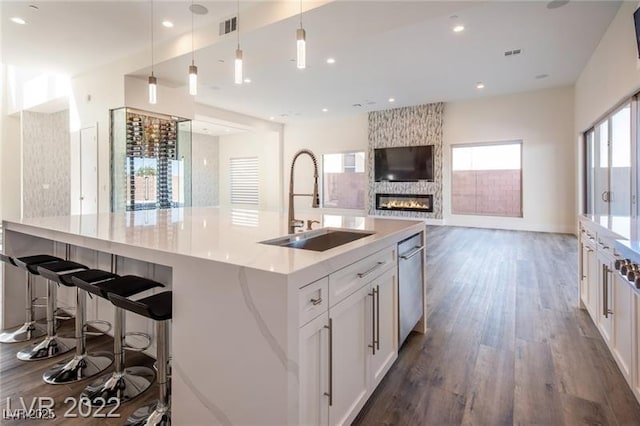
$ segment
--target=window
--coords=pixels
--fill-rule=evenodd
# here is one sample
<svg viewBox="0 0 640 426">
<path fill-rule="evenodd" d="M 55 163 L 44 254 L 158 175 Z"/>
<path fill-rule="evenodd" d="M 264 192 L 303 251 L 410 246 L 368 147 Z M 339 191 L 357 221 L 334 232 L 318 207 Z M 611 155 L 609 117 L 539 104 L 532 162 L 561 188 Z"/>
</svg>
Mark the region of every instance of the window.
<svg viewBox="0 0 640 426">
<path fill-rule="evenodd" d="M 584 212 L 588 214 L 609 215 L 619 215 L 626 216 L 631 214 L 631 154 L 632 150 L 631 141 L 631 103 L 627 102 L 600 121 L 591 129 L 584 133 L 584 162 L 585 166 L 584 197 Z"/>
<path fill-rule="evenodd" d="M 522 145 L 520 141 L 516 142 L 452 146 L 452 214 L 488 215 L 515 217 L 522 217 L 522 185 L 521 152 Z"/>
<path fill-rule="evenodd" d="M 364 170 L 365 156 L 365 152 L 348 152 L 350 153 L 328 154 L 323 155 L 323 207 L 328 208 L 357 209 L 364 209 L 365 203 L 365 182 L 366 182 Z"/>
<path fill-rule="evenodd" d="M 236 204 L 259 205 L 259 178 L 258 157 L 246 157 L 244 158 L 231 158 L 230 162 L 231 204 Z"/>
</svg>

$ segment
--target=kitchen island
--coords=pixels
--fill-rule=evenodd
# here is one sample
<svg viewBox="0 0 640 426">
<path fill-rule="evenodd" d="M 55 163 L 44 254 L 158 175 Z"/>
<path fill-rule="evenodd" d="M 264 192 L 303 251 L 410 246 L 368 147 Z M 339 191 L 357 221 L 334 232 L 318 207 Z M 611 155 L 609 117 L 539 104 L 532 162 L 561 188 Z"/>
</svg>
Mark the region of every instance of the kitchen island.
<svg viewBox="0 0 640 426">
<path fill-rule="evenodd" d="M 356 240 L 322 252 L 260 243 L 287 235 L 287 217 L 279 213 L 242 209 L 188 208 L 4 221 L 4 253 L 14 256 L 49 253 L 121 274 L 137 274 L 160 281 L 173 291 L 173 317 L 171 333 L 172 415 L 174 424 L 323 424 L 350 423 L 396 359 L 398 348 L 398 314 L 397 243 L 417 234 L 424 243 L 424 222 L 308 213 L 302 217 L 321 222 L 317 227 L 372 233 Z M 23 276 L 17 269 L 5 267 L 2 320 L 5 328 L 19 325 L 23 319 Z M 107 301 L 92 299 L 87 318 L 111 320 L 113 312 Z M 152 333 L 152 324 L 132 314 L 127 314 L 127 329 Z M 422 273 L 422 316 L 415 331 L 426 332 L 426 289 Z M 74 300 L 69 292 L 66 300 Z"/>
</svg>

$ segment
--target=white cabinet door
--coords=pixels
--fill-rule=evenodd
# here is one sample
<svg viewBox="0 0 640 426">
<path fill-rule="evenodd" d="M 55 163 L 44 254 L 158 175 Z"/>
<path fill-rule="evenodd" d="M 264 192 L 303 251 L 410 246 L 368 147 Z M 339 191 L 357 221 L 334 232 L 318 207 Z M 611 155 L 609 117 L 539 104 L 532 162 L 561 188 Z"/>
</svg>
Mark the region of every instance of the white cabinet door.
<svg viewBox="0 0 640 426">
<path fill-rule="evenodd" d="M 373 343 L 372 313 L 373 295 L 370 291 L 370 285 L 366 285 L 328 310 L 332 328 L 331 381 L 332 400 L 329 409 L 329 421 L 331 425 L 344 424 L 350 424 L 364 404 L 368 396 L 368 387 L 367 366 L 370 347 Z"/>
<path fill-rule="evenodd" d="M 370 376 L 370 388 L 374 389 L 382 379 L 397 357 L 398 336 L 397 287 L 397 270 L 394 268 L 388 271 L 371 283 L 371 289 L 375 298 L 374 322 L 375 350 L 371 349 Z"/>
<path fill-rule="evenodd" d="M 616 271 L 613 273 L 612 284 L 613 301 L 611 305 L 614 317 L 613 326 L 613 350 L 621 370 L 628 380 L 631 376 L 631 368 L 633 360 L 633 353 L 632 349 L 633 345 L 632 336 L 633 318 L 632 314 L 633 300 L 633 293 L 628 281 Z"/>
<path fill-rule="evenodd" d="M 597 308 L 598 304 L 598 296 L 599 272 L 602 269 L 597 267 L 599 266 L 597 261 L 594 248 L 588 245 L 585 245 L 584 261 L 586 268 L 586 276 L 585 280 L 587 289 L 586 294 L 586 302 L 585 302 L 587 309 L 595 323 L 597 324 L 598 310 Z"/>
<path fill-rule="evenodd" d="M 304 425 L 328 425 L 329 401 L 327 394 L 329 393 L 329 371 L 328 367 L 329 355 L 329 347 L 328 343 L 329 329 L 328 313 L 326 312 L 299 329 L 299 345 L 300 349 L 299 356 L 299 424 Z"/>
<path fill-rule="evenodd" d="M 611 343 L 613 328 L 613 316 L 611 315 L 612 297 L 613 293 L 612 290 L 613 286 L 612 279 L 614 270 L 612 265 L 613 261 L 606 253 L 598 252 L 597 258 L 598 262 L 598 302 L 596 306 L 595 312 L 598 319 L 597 324 L 600 331 L 605 341 L 610 345 Z"/>
</svg>

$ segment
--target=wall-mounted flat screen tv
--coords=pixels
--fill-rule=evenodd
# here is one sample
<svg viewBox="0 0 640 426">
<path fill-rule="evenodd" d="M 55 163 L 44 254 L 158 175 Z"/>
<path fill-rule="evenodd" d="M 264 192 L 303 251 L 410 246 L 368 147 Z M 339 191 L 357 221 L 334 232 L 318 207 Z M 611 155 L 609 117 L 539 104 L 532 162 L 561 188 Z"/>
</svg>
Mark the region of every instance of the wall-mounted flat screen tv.
<svg viewBox="0 0 640 426">
<path fill-rule="evenodd" d="M 434 177 L 433 154 L 433 145 L 419 146 L 387 148 L 374 149 L 374 156 L 375 182 L 385 181 L 396 182 L 413 182 L 422 180 L 433 181 Z"/>
</svg>

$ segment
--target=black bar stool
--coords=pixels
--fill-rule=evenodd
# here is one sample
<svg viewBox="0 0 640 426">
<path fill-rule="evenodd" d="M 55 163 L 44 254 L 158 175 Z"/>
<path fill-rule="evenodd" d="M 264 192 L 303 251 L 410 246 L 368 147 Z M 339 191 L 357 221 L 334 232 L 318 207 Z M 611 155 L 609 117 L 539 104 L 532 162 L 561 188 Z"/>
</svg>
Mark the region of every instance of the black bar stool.
<svg viewBox="0 0 640 426">
<path fill-rule="evenodd" d="M 43 326 L 35 322 L 34 316 L 33 277 L 38 274 L 37 270 L 30 267 L 44 263 L 63 260 L 57 257 L 48 255 L 39 255 L 16 258 L 0 254 L 0 260 L 24 270 L 26 274 L 25 301 L 25 315 L 26 313 L 25 323 L 17 329 L 11 332 L 4 332 L 0 334 L 0 343 L 10 343 L 23 342 L 43 336 L 47 333 Z"/>
<path fill-rule="evenodd" d="M 113 280 L 117 275 L 106 271 L 91 269 L 83 269 L 75 272 L 57 271 L 63 267 L 59 262 L 37 266 L 40 275 L 49 280 L 70 287 L 76 287 L 75 347 L 76 351 L 74 356 L 57 364 L 43 374 L 43 380 L 50 384 L 64 384 L 76 382 L 97 375 L 107 369 L 113 362 L 113 354 L 103 351 L 88 354 L 86 344 L 87 327 L 86 316 L 86 292 L 72 282 L 72 277 L 77 277 L 85 282 L 94 284 Z M 103 334 L 107 332 L 91 333 L 92 334 Z M 108 322 L 98 321 L 106 324 L 110 326 Z M 69 264 L 74 262 L 66 262 Z"/>
<path fill-rule="evenodd" d="M 125 333 L 125 311 L 116 305 L 114 323 L 114 353 L 115 359 L 114 372 L 102 376 L 83 390 L 80 397 L 93 406 L 109 406 L 126 402 L 138 396 L 150 387 L 155 378 L 155 373 L 151 368 L 139 366 L 125 368 L 125 350 L 144 351 L 150 344 L 150 337 L 142 333 Z M 77 287 L 106 299 L 112 294 L 124 297 L 129 297 L 150 289 L 164 286 L 157 282 L 137 276 L 127 275 L 104 282 L 92 284 L 81 280 L 77 277 L 73 277 L 72 281 Z M 143 335 L 149 340 L 149 344 L 141 348 L 133 348 L 125 344 L 126 335 Z"/>
<path fill-rule="evenodd" d="M 67 273 L 75 272 L 88 269 L 83 265 L 75 262 L 64 260 L 59 260 L 55 262 L 49 262 L 28 266 L 29 271 L 34 270 L 39 274 L 45 269 L 38 269 L 46 265 L 48 274 L 47 279 L 47 310 L 46 314 L 47 326 L 47 337 L 42 341 L 29 348 L 26 348 L 17 353 L 18 359 L 25 361 L 36 361 L 51 358 L 67 352 L 75 348 L 75 339 L 58 337 L 56 324 L 57 294 L 57 287 L 59 283 L 59 275 Z M 16 263 L 19 263 L 20 259 L 16 259 Z M 51 274 L 54 272 L 58 274 Z"/>
<path fill-rule="evenodd" d="M 159 394 L 158 400 L 135 411 L 126 421 L 125 426 L 167 426 L 171 424 L 170 415 L 169 383 L 167 373 L 169 350 L 169 324 L 172 317 L 172 291 L 167 291 L 137 300 L 131 300 L 113 293 L 109 293 L 109 299 L 115 306 L 138 314 L 156 321 L 157 349 L 157 359 Z"/>
</svg>

